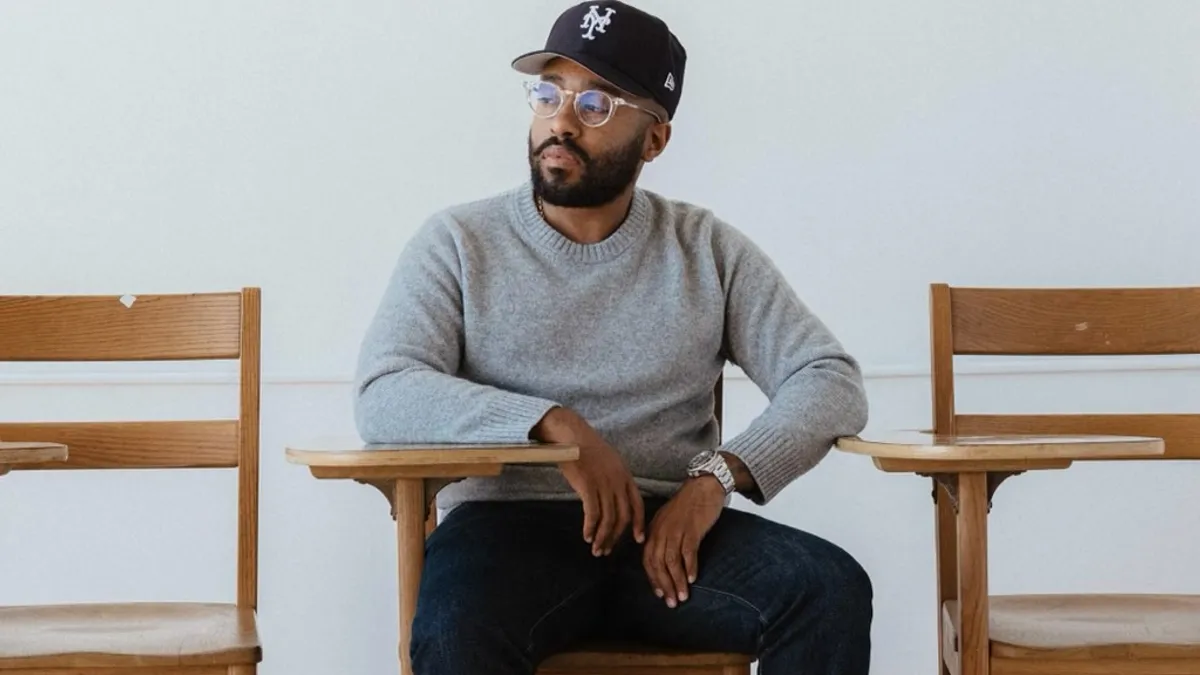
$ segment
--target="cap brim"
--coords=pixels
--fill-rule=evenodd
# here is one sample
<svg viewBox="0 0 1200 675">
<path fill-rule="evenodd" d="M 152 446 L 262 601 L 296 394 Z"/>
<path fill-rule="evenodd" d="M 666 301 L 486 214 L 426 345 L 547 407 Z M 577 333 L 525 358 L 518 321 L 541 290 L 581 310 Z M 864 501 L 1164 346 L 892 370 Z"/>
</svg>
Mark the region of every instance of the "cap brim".
<svg viewBox="0 0 1200 675">
<path fill-rule="evenodd" d="M 540 50 L 518 56 L 512 63 L 512 67 L 519 72 L 531 75 L 539 75 L 547 64 L 555 58 L 563 58 L 573 62 L 591 71 L 613 85 L 635 96 L 649 99 L 653 99 L 652 94 L 634 81 L 619 71 L 600 61 L 583 56 L 571 56 L 551 50 Z"/>
</svg>

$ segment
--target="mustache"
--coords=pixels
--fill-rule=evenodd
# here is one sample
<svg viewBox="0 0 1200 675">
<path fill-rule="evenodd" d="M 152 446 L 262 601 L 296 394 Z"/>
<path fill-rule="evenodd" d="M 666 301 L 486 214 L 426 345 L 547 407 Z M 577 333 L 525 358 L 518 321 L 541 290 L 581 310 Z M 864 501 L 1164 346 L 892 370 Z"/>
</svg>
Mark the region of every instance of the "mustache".
<svg viewBox="0 0 1200 675">
<path fill-rule="evenodd" d="M 580 158 L 584 164 L 590 163 L 590 158 L 586 151 L 579 147 L 572 138 L 566 137 L 561 139 L 552 136 L 538 146 L 533 153 L 535 156 L 539 155 L 546 149 L 555 145 L 560 145 Z"/>
</svg>

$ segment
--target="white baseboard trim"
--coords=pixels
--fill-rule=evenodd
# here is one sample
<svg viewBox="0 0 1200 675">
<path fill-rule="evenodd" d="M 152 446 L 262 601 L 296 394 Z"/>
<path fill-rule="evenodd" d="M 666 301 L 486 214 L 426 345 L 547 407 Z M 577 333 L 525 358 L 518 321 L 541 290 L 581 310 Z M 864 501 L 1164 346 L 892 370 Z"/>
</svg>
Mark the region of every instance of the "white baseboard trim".
<svg viewBox="0 0 1200 675">
<path fill-rule="evenodd" d="M 1200 358 L 1178 358 L 1170 357 L 1149 358 L 1127 357 L 1122 358 L 1098 357 L 1069 360 L 977 362 L 956 367 L 956 374 L 961 377 L 1034 376 L 1100 373 L 1144 373 L 1166 371 L 1200 371 Z M 237 374 L 176 371 L 107 372 L 103 371 L 65 372 L 24 370 L 20 372 L 0 372 L 0 387 L 33 386 L 226 386 L 237 384 Z M 348 386 L 354 380 L 347 374 L 263 373 L 262 384 L 268 386 Z M 864 377 L 868 380 L 927 379 L 930 371 L 926 365 L 892 365 L 886 366 L 864 366 Z M 749 380 L 741 369 L 732 366 L 726 369 L 726 380 Z"/>
</svg>

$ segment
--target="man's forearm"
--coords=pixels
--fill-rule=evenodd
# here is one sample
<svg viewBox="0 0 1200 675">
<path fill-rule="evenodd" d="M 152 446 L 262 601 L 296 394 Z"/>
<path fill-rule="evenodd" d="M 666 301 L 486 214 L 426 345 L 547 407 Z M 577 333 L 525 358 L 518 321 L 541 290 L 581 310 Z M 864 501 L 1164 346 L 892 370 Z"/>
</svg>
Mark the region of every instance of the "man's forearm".
<svg viewBox="0 0 1200 675">
<path fill-rule="evenodd" d="M 515 443 L 528 441 L 530 430 L 554 403 L 480 384 L 427 367 L 409 366 L 372 378 L 366 376 L 353 403 L 358 433 L 367 443 L 449 443 L 492 442 Z"/>
</svg>

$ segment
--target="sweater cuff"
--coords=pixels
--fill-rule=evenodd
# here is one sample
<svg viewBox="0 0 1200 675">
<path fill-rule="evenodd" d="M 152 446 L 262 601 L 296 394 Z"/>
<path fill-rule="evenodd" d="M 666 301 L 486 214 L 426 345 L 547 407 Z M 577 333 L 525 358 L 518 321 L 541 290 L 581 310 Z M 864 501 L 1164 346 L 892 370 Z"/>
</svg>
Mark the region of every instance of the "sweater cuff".
<svg viewBox="0 0 1200 675">
<path fill-rule="evenodd" d="M 540 398 L 507 392 L 500 392 L 484 412 L 479 434 L 489 442 L 521 444 L 533 442 L 530 436 L 531 431 L 552 408 L 559 407 L 558 403 Z"/>
<path fill-rule="evenodd" d="M 752 427 L 723 445 L 720 450 L 736 456 L 743 462 L 753 478 L 760 494 L 751 500 L 761 505 L 768 503 L 798 476 L 792 454 L 796 452 L 795 441 L 782 434 L 767 428 L 757 428 Z"/>
</svg>

